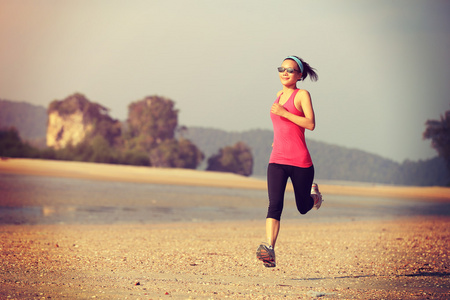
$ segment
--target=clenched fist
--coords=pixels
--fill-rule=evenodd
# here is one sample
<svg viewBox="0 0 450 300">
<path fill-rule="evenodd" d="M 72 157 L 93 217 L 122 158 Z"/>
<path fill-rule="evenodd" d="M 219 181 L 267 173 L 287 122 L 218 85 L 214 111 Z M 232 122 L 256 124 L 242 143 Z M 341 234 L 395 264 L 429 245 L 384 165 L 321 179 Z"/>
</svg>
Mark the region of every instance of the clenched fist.
<svg viewBox="0 0 450 300">
<path fill-rule="evenodd" d="M 274 103 L 271 108 L 271 113 L 276 114 L 274 115 L 282 116 L 287 112 L 285 108 L 281 105 L 278 103 Z"/>
</svg>

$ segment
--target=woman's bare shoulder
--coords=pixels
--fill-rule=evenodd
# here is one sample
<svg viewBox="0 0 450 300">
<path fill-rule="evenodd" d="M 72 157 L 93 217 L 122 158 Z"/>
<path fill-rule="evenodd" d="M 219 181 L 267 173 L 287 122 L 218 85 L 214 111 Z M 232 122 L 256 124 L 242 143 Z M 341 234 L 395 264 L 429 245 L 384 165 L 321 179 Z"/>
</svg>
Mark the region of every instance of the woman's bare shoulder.
<svg viewBox="0 0 450 300">
<path fill-rule="evenodd" d="M 297 93 L 295 97 L 295 101 L 301 102 L 303 100 L 311 100 L 311 97 L 309 91 L 302 89 L 300 89 Z"/>
<path fill-rule="evenodd" d="M 301 89 L 300 89 L 295 96 L 294 101 L 294 103 L 296 107 L 299 111 L 302 111 L 302 107 L 304 103 L 311 103 L 311 99 L 310 94 L 307 90 Z"/>
<path fill-rule="evenodd" d="M 299 92 L 298 90 L 296 97 L 297 95 L 301 97 L 302 96 L 307 96 L 305 95 L 309 96 L 310 94 L 308 90 L 303 89 L 299 89 Z"/>
</svg>

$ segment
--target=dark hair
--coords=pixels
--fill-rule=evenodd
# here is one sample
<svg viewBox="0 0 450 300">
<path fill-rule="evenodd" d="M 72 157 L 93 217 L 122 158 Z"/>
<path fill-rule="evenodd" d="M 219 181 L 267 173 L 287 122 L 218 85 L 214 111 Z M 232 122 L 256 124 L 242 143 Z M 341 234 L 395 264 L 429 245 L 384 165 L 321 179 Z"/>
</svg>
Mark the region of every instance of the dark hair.
<svg viewBox="0 0 450 300">
<path fill-rule="evenodd" d="M 303 69 L 302 76 L 300 80 L 301 81 L 305 80 L 308 76 L 309 75 L 311 80 L 313 81 L 317 81 L 318 80 L 318 76 L 315 69 L 313 68 L 307 63 L 302 59 L 296 56 L 292 56 L 295 57 L 301 61 L 303 65 Z M 296 61 L 291 58 L 286 58 L 285 60 L 289 59 L 295 62 Z M 301 69 L 300 66 L 299 68 Z"/>
</svg>

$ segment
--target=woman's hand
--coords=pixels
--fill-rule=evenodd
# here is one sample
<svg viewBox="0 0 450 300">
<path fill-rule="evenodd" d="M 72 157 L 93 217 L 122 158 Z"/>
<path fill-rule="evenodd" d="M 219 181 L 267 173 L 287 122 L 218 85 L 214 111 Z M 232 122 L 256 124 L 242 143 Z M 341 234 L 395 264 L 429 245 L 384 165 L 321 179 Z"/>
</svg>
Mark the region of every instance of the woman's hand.
<svg viewBox="0 0 450 300">
<path fill-rule="evenodd" d="M 298 110 L 304 113 L 304 116 L 300 116 L 293 114 L 286 110 L 283 106 L 278 103 L 274 103 L 271 108 L 271 113 L 283 117 L 299 126 L 312 131 L 315 129 L 315 116 L 311 101 L 310 95 L 308 91 L 304 90 L 300 90 L 296 95 L 294 99 L 294 104 L 297 109 Z"/>
<path fill-rule="evenodd" d="M 287 111 L 286 110 L 283 106 L 278 103 L 274 103 L 271 108 L 271 113 L 272 113 L 279 116 L 284 116 Z"/>
</svg>

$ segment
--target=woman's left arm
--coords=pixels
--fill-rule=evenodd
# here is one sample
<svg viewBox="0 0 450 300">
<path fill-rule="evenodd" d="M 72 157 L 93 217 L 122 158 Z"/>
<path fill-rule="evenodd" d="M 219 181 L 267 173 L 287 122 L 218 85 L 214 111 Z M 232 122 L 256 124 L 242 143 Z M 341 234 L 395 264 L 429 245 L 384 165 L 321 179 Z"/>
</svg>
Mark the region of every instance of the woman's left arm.
<svg viewBox="0 0 450 300">
<path fill-rule="evenodd" d="M 305 117 L 295 115 L 287 111 L 284 107 L 277 103 L 272 106 L 271 112 L 275 114 L 285 118 L 298 125 L 299 126 L 312 131 L 315 129 L 315 116 L 309 92 L 305 90 L 300 90 L 296 95 L 294 99 L 294 105 L 299 111 L 303 111 Z"/>
</svg>

